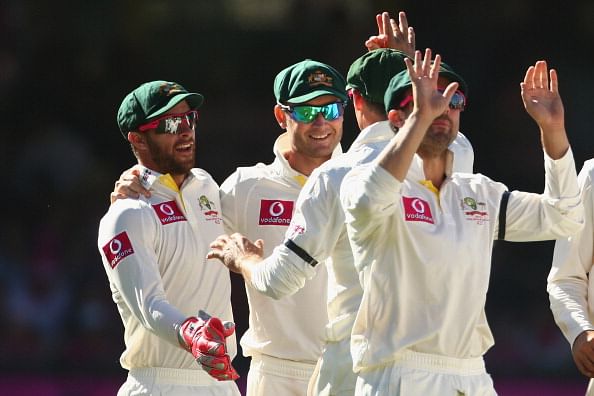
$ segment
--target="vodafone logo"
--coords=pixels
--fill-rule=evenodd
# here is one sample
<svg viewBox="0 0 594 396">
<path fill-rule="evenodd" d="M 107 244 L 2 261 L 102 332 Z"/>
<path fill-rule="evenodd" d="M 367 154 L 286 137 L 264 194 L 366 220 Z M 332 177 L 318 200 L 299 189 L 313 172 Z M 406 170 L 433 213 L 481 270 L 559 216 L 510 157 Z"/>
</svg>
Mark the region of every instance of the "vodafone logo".
<svg viewBox="0 0 594 396">
<path fill-rule="evenodd" d="M 286 209 L 281 201 L 275 201 L 270 205 L 269 210 L 270 215 L 274 217 L 278 217 L 282 215 Z"/>
<path fill-rule="evenodd" d="M 291 221 L 294 203 L 293 201 L 277 200 L 271 200 L 263 199 L 260 204 L 259 225 L 281 225 L 288 226 Z"/>
<path fill-rule="evenodd" d="M 169 216 L 173 215 L 174 213 L 173 208 L 172 210 L 171 206 L 166 203 L 159 205 L 159 208 L 161 212 Z"/>
<path fill-rule="evenodd" d="M 428 202 L 422 199 L 414 197 L 408 197 L 402 196 L 403 201 L 405 220 L 408 221 L 415 221 L 426 222 L 434 225 L 434 220 L 432 215 L 430 206 Z"/>
<path fill-rule="evenodd" d="M 414 210 L 418 213 L 423 214 L 425 213 L 426 203 L 423 201 L 417 198 L 416 198 L 412 201 L 411 205 Z"/>
<path fill-rule="evenodd" d="M 165 225 L 181 221 L 186 221 L 185 217 L 177 205 L 175 201 L 169 201 L 158 204 L 152 205 L 154 210 L 162 224 Z"/>
<path fill-rule="evenodd" d="M 117 239 L 113 239 L 110 243 L 109 245 L 110 251 L 112 254 L 116 254 L 120 252 L 122 247 L 122 243 Z"/>
<path fill-rule="evenodd" d="M 103 251 L 108 262 L 112 269 L 116 267 L 123 259 L 130 255 L 135 254 L 128 236 L 125 231 L 117 235 L 106 244 L 102 248 Z"/>
</svg>

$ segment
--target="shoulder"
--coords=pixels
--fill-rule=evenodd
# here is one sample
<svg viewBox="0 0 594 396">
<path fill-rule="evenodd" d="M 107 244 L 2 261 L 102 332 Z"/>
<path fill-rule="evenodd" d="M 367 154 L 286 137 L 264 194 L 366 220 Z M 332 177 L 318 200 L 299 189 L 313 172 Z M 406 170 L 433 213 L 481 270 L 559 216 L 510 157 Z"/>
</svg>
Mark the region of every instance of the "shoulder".
<svg viewBox="0 0 594 396">
<path fill-rule="evenodd" d="M 262 163 L 255 164 L 257 165 L 246 167 L 239 167 L 229 176 L 225 180 L 221 185 L 221 190 L 228 191 L 234 188 L 251 185 L 259 181 L 270 177 L 270 166 Z"/>
<path fill-rule="evenodd" d="M 107 212 L 100 221 L 100 229 L 108 229 L 113 228 L 117 229 L 126 228 L 137 228 L 142 227 L 145 219 L 149 218 L 153 209 L 150 203 L 144 199 L 136 199 L 129 198 L 125 199 L 119 199 L 110 206 Z"/>
<path fill-rule="evenodd" d="M 495 181 L 487 176 L 479 173 L 469 173 L 457 172 L 452 175 L 452 181 L 460 185 L 466 185 L 481 186 L 485 188 L 489 188 L 502 189 L 506 190 L 507 188 L 505 184 Z"/>
<path fill-rule="evenodd" d="M 580 178 L 584 179 L 588 179 L 591 184 L 592 179 L 594 179 L 594 159 L 590 159 L 586 161 L 585 161 L 583 166 L 580 172 Z"/>
<path fill-rule="evenodd" d="M 205 182 L 211 182 L 216 184 L 215 180 L 213 178 L 208 172 L 203 169 L 199 168 L 194 168 L 190 170 L 192 174 L 197 180 Z"/>
</svg>

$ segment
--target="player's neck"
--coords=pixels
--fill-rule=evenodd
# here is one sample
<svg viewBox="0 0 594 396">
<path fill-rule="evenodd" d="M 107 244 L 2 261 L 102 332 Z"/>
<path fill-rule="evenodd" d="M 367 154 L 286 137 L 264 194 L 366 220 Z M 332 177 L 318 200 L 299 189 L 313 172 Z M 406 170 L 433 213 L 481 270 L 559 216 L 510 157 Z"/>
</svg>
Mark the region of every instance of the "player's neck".
<svg viewBox="0 0 594 396">
<path fill-rule="evenodd" d="M 306 176 L 309 176 L 313 171 L 315 169 L 328 160 L 331 156 L 323 157 L 313 157 L 302 155 L 301 153 L 288 151 L 284 153 L 284 156 L 287 160 L 290 166 L 293 170 L 297 171 Z"/>
</svg>

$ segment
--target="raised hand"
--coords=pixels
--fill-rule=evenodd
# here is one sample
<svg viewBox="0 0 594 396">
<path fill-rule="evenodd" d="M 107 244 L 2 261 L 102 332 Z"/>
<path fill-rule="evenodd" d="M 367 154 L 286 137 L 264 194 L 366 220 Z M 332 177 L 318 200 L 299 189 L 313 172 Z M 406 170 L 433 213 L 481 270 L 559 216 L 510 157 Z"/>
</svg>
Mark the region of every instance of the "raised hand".
<svg viewBox="0 0 594 396">
<path fill-rule="evenodd" d="M 538 61 L 534 66 L 530 66 L 527 71 L 524 80 L 520 85 L 522 99 L 527 112 L 537 123 L 542 128 L 564 127 L 564 109 L 558 89 L 558 77 L 555 69 L 548 70 L 546 61 Z"/>
<path fill-rule="evenodd" d="M 441 56 L 437 54 L 433 62 L 431 60 L 432 56 L 431 49 L 427 48 L 422 59 L 420 50 L 415 52 L 414 63 L 409 59 L 405 59 L 412 86 L 414 102 L 414 111 L 428 117 L 435 118 L 442 114 L 448 107 L 451 99 L 458 87 L 458 83 L 454 82 L 450 83 L 442 94 L 437 89 L 437 83 L 439 75 L 439 70 L 441 62 Z"/>
<path fill-rule="evenodd" d="M 391 19 L 388 12 L 376 15 L 376 20 L 378 28 L 378 35 L 369 37 L 365 45 L 369 51 L 381 48 L 390 48 L 401 51 L 412 57 L 415 51 L 415 33 L 413 28 L 408 26 L 408 22 L 405 12 L 401 11 L 399 14 L 399 24 L 393 19 Z"/>
<path fill-rule="evenodd" d="M 207 259 L 218 259 L 231 271 L 247 276 L 243 271 L 243 260 L 257 261 L 261 261 L 263 257 L 263 240 L 259 239 L 253 243 L 246 237 L 238 233 L 235 233 L 230 236 L 226 235 L 221 235 L 214 241 L 210 245 L 211 250 L 207 253 Z"/>
</svg>

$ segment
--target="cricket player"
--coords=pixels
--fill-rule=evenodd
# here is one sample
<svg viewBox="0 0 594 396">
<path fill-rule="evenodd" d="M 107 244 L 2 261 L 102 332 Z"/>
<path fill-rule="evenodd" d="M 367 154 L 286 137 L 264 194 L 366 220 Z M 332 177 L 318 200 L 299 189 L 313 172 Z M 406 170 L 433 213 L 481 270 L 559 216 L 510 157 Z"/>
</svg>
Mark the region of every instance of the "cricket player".
<svg viewBox="0 0 594 396">
<path fill-rule="evenodd" d="M 311 382 L 308 395 L 353 395 L 356 377 L 353 372 L 350 354 L 350 334 L 363 293 L 355 267 L 344 224 L 345 218 L 340 205 L 339 194 L 340 185 L 345 174 L 356 164 L 368 162 L 377 156 L 395 134 L 387 119 L 383 103 L 384 93 L 391 78 L 406 67 L 404 61 L 408 57 L 404 52 L 384 48 L 368 52 L 354 61 L 349 70 L 347 80 L 358 125 L 363 129 L 347 153 L 324 163 L 314 171 L 300 193 L 292 220 L 283 243 L 275 247 L 272 254 L 263 261 L 262 241 L 252 242 L 239 234 L 221 236 L 212 244 L 209 256 L 218 258 L 233 271 L 241 273 L 251 287 L 269 296 L 279 299 L 297 292 L 313 278 L 322 265 L 326 265 L 328 273 L 328 309 L 329 321 L 326 331 L 324 349 Z M 460 166 L 461 170 L 472 171 L 473 153 L 471 145 L 461 133 L 449 148 L 457 153 L 455 166 Z"/>
<path fill-rule="evenodd" d="M 151 81 L 140 86 L 126 96 L 120 106 L 117 119 L 120 130 L 130 143 L 139 165 L 141 184 L 152 192 L 150 198 L 120 199 L 112 204 L 100 223 L 98 245 L 113 296 L 124 325 L 125 350 L 119 362 L 129 373 L 117 395 L 165 394 L 178 395 L 239 396 L 239 391 L 234 381 L 238 377 L 230 362 L 236 354 L 236 344 L 230 299 L 231 287 L 228 270 L 205 259 L 209 242 L 224 230 L 217 185 L 208 173 L 195 167 L 195 128 L 197 120 L 197 109 L 203 101 L 202 95 L 189 92 L 179 84 L 165 81 Z"/>
<path fill-rule="evenodd" d="M 573 358 L 578 369 L 581 373 L 590 379 L 586 395 L 594 395 L 594 327 L 593 315 L 594 309 L 594 277 L 592 277 L 594 258 L 594 198 L 592 194 L 594 175 L 594 160 L 591 159 L 585 162 L 578 176 L 578 180 L 585 213 L 585 226 L 578 234 L 572 237 L 557 240 L 555 246 L 552 265 L 548 278 L 547 290 L 549 294 L 550 306 L 555 320 L 563 334 L 570 344 Z"/>
<path fill-rule="evenodd" d="M 448 149 L 458 130 L 461 111 L 465 104 L 465 95 L 459 88 L 463 82 L 454 74 L 440 69 L 440 55 L 431 63 L 431 50 L 426 50 L 424 58 L 417 51 L 414 63 L 407 59 L 407 70 L 393 77 L 386 93 L 385 103 L 390 123 L 400 129 L 378 158 L 371 163 L 354 168 L 344 179 L 340 192 L 356 266 L 364 291 L 351 336 L 351 351 L 354 369 L 358 374 L 355 395 L 452 395 L 495 395 L 492 380 L 484 369 L 483 354 L 494 344 L 484 309 L 489 280 L 493 240 L 525 241 L 551 239 L 576 233 L 583 227 L 583 213 L 572 154 L 564 127 L 563 106 L 559 95 L 557 73 L 551 69 L 549 78 L 546 62 L 540 61 L 529 68 L 521 85 L 522 98 L 527 111 L 539 127 L 544 151 L 546 177 L 544 193 L 508 192 L 506 186 L 479 174 L 456 173 L 452 165 L 456 155 Z"/>
<path fill-rule="evenodd" d="M 273 110 L 277 121 L 286 132 L 279 136 L 274 145 L 275 161 L 268 165 L 261 164 L 239 168 L 221 185 L 220 193 L 225 229 L 229 232 L 239 232 L 254 240 L 263 238 L 271 248 L 282 242 L 292 217 L 298 194 L 311 172 L 325 161 L 342 153 L 339 142 L 342 136 L 343 113 L 348 100 L 344 77 L 332 67 L 323 63 L 308 59 L 286 67 L 274 79 L 274 93 L 277 103 Z M 247 396 L 288 395 L 305 396 L 310 379 L 322 350 L 328 318 L 327 307 L 327 271 L 322 267 L 302 289 L 287 298 L 276 300 L 258 292 L 248 283 L 246 289 L 249 306 L 249 327 L 241 340 L 243 355 L 252 357 L 247 382 Z M 269 247 L 265 254 L 272 253 Z"/>
</svg>

